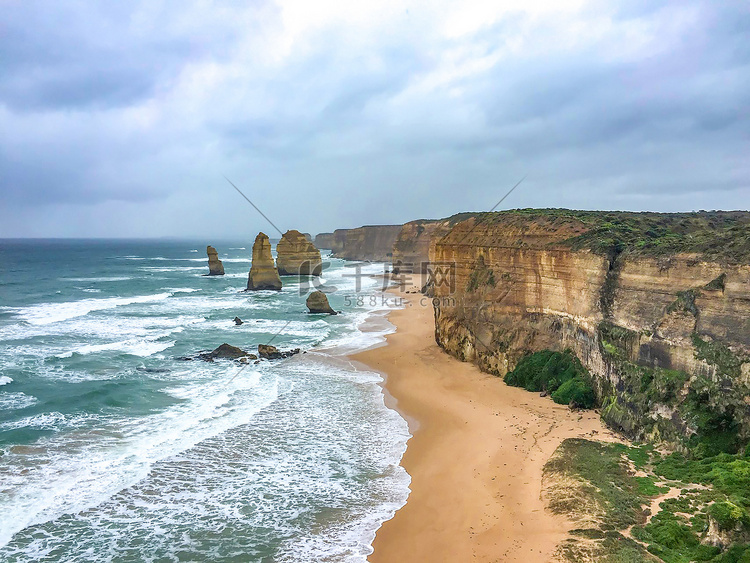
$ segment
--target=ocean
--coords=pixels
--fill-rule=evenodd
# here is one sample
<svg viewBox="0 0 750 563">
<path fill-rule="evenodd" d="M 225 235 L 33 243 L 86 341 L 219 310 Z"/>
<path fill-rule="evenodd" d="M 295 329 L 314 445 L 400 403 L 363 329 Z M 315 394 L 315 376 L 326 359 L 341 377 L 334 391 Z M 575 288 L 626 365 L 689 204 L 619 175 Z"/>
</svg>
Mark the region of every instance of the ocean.
<svg viewBox="0 0 750 563">
<path fill-rule="evenodd" d="M 397 303 L 382 296 L 382 282 L 370 276 L 384 272 L 382 263 L 357 265 L 324 255 L 323 282 L 337 316 L 307 314 L 305 303 L 307 280 L 285 276 L 282 292 L 245 292 L 252 243 L 248 241 L 112 240 L 0 240 L 0 561 L 258 561 L 262 562 L 365 561 L 378 526 L 406 502 L 410 478 L 399 464 L 409 436 L 406 421 L 385 405 L 381 375 L 347 359 L 346 354 L 381 344 L 392 329 L 384 314 Z M 287 359 L 243 366 L 232 360 L 203 361 L 179 359 L 226 342 L 252 352 L 268 341 L 281 349 L 301 348 L 304 352 Z M 207 277 L 206 243 L 216 246 L 227 276 Z M 236 315 L 245 322 L 239 327 L 232 322 Z"/>
</svg>

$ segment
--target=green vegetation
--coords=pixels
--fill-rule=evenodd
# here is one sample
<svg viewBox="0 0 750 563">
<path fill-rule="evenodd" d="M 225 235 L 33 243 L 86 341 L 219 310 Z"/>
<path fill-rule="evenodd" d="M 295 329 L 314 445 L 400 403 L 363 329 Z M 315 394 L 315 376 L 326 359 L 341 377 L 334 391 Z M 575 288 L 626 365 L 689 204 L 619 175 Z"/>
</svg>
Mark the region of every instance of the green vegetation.
<svg viewBox="0 0 750 563">
<path fill-rule="evenodd" d="M 618 562 L 660 560 L 669 563 L 688 563 L 692 561 L 731 562 L 750 562 L 750 467 L 750 457 L 745 451 L 732 455 L 723 453 L 709 458 L 697 459 L 676 452 L 664 458 L 649 445 L 631 446 L 571 439 L 563 442 L 545 467 L 545 478 L 552 484 L 549 492 L 550 509 L 590 526 L 571 531 L 574 538 L 562 544 L 560 553 L 570 561 L 589 560 Z M 662 500 L 656 513 L 652 516 L 646 510 L 652 499 L 678 488 L 679 496 Z M 722 536 L 718 540 L 725 547 L 715 547 L 707 539 L 710 521 Z M 631 526 L 633 541 L 623 535 L 624 530 Z M 628 462 L 645 474 L 635 475 Z"/>
<path fill-rule="evenodd" d="M 556 352 L 549 350 L 545 350 L 525 356 L 517 365 L 515 369 L 507 373 L 504 378 L 505 382 L 510 385 L 524 388 L 529 391 L 539 392 L 544 391 L 550 393 L 554 401 L 561 404 L 570 404 L 579 408 L 592 408 L 595 404 L 595 395 L 590 383 L 590 375 L 572 351 Z"/>
<path fill-rule="evenodd" d="M 700 539 L 687 519 L 680 515 L 662 510 L 653 517 L 647 525 L 633 529 L 633 536 L 638 540 L 648 544 L 648 551 L 668 563 L 688 563 L 692 561 L 711 561 L 720 553 L 720 549 L 712 546 L 701 544 Z"/>
<path fill-rule="evenodd" d="M 577 513 L 582 507 L 590 513 L 592 504 L 596 507 L 589 516 L 595 516 L 609 529 L 621 530 L 644 521 L 642 505 L 648 503 L 650 495 L 643 494 L 639 482 L 631 476 L 628 462 L 623 454 L 627 446 L 620 444 L 610 444 L 575 438 L 564 440 L 555 453 L 545 466 L 545 475 L 553 473 L 571 478 L 581 486 L 578 492 L 566 490 L 564 495 L 553 495 L 549 506 L 553 512 L 566 514 Z"/>
<path fill-rule="evenodd" d="M 617 359 L 627 359 L 630 355 L 630 351 L 634 345 L 638 343 L 639 339 L 638 333 L 606 321 L 602 321 L 598 326 L 599 340 L 607 355 Z"/>
<path fill-rule="evenodd" d="M 566 439 L 558 448 L 544 468 L 545 479 L 554 484 L 549 489 L 550 510 L 595 527 L 584 528 L 571 531 L 574 538 L 563 543 L 560 548 L 561 556 L 570 561 L 587 560 L 621 562 L 639 562 L 653 560 L 643 546 L 623 535 L 622 531 L 633 525 L 643 524 L 646 517 L 642 507 L 649 503 L 651 498 L 661 493 L 663 489 L 655 486 L 653 480 L 632 477 L 628 461 L 629 457 L 642 460 L 649 450 L 628 447 L 622 444 L 609 444 L 580 439 Z"/>
<path fill-rule="evenodd" d="M 683 252 L 698 254 L 705 258 L 728 263 L 746 263 L 750 257 L 750 212 L 703 211 L 695 213 L 671 213 L 582 211 L 562 209 L 517 209 L 494 213 L 490 216 L 480 216 L 480 221 L 492 223 L 504 222 L 509 223 L 543 220 L 551 223 L 550 227 L 567 227 L 581 233 L 570 237 L 565 243 L 576 249 L 587 249 L 609 256 L 621 253 L 662 256 Z"/>
<path fill-rule="evenodd" d="M 717 367 L 718 374 L 733 378 L 738 377 L 741 373 L 742 360 L 738 357 L 725 345 L 716 341 L 705 341 L 698 334 L 693 334 L 692 340 L 696 351 L 696 357 Z"/>
<path fill-rule="evenodd" d="M 595 398 L 593 390 L 587 381 L 584 381 L 581 377 L 577 376 L 563 383 L 557 390 L 552 393 L 552 398 L 556 403 L 561 404 L 573 405 L 580 408 L 592 408 L 595 404 Z"/>
<path fill-rule="evenodd" d="M 725 287 L 726 278 L 726 274 L 722 272 L 722 274 L 704 286 L 704 289 L 709 290 L 718 291 L 716 290 L 724 291 Z"/>
<path fill-rule="evenodd" d="M 677 299 L 667 307 L 667 312 L 672 313 L 677 311 L 689 313 L 696 317 L 698 316 L 699 312 L 695 302 L 696 298 L 701 295 L 700 290 L 694 289 L 677 292 Z"/>
<path fill-rule="evenodd" d="M 467 292 L 472 292 L 484 286 L 494 287 L 496 284 L 494 273 L 490 268 L 486 266 L 484 259 L 480 256 L 475 267 L 470 276 L 467 286 Z"/>
</svg>

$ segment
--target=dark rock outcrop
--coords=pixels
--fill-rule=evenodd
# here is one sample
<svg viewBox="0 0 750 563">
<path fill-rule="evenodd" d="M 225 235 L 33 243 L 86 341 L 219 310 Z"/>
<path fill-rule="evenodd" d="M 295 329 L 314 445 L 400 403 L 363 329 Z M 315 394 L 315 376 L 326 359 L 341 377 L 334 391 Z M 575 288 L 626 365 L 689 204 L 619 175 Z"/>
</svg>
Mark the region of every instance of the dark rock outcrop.
<svg viewBox="0 0 750 563">
<path fill-rule="evenodd" d="M 254 242 L 252 253 L 252 263 L 248 278 L 247 290 L 281 290 L 282 286 L 281 280 L 273 259 L 269 237 L 265 234 L 261 232 L 257 236 Z"/>
<path fill-rule="evenodd" d="M 296 230 L 288 230 L 282 237 L 276 247 L 277 256 L 276 264 L 279 275 L 310 275 L 319 276 L 322 271 L 322 261 L 320 251 L 303 234 Z"/>
<path fill-rule="evenodd" d="M 278 350 L 275 346 L 270 345 L 260 344 L 258 347 L 258 353 L 261 358 L 270 360 L 275 359 L 280 359 L 289 357 L 294 355 L 300 353 L 300 349 L 298 348 L 286 351 L 282 351 Z"/>
<path fill-rule="evenodd" d="M 306 304 L 310 313 L 323 313 L 335 315 L 338 313 L 330 307 L 326 294 L 318 290 L 313 292 L 307 297 Z"/>
<path fill-rule="evenodd" d="M 218 252 L 214 247 L 209 245 L 207 248 L 208 261 L 209 271 L 208 276 L 216 276 L 225 274 L 224 268 L 222 262 L 218 258 Z"/>
<path fill-rule="evenodd" d="M 203 351 L 191 356 L 185 356 L 177 357 L 176 359 L 185 361 L 196 360 L 201 360 L 209 362 L 212 362 L 216 359 L 249 360 L 253 360 L 258 359 L 256 355 L 247 352 L 237 347 L 224 343 L 212 351 Z"/>
<path fill-rule="evenodd" d="M 221 359 L 237 359 L 241 357 L 245 357 L 250 355 L 249 353 L 237 347 L 224 343 L 218 347 L 211 352 L 210 353 L 211 357 Z"/>
</svg>

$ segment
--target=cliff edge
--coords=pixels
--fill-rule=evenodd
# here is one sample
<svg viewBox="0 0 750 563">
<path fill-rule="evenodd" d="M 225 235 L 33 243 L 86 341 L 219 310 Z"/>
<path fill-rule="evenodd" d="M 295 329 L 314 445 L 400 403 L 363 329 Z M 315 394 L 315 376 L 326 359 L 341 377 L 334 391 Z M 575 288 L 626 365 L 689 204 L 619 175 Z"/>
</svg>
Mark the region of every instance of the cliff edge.
<svg viewBox="0 0 750 563">
<path fill-rule="evenodd" d="M 604 421 L 632 438 L 667 442 L 679 446 L 692 447 L 701 439 L 707 448 L 721 447 L 729 451 L 750 436 L 750 212 L 709 212 L 674 214 L 570 211 L 566 210 L 516 210 L 484 215 L 460 222 L 434 244 L 431 261 L 450 272 L 433 285 L 436 341 L 443 349 L 462 360 L 475 362 L 487 372 L 503 376 L 531 351 L 571 349 L 591 374 Z"/>
</svg>

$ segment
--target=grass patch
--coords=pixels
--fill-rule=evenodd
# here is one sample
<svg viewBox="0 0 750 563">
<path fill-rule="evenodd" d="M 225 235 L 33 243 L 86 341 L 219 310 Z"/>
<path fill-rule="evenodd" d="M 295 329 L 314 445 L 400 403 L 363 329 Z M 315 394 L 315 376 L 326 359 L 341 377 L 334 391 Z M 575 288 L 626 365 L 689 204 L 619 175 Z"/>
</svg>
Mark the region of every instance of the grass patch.
<svg viewBox="0 0 750 563">
<path fill-rule="evenodd" d="M 573 538 L 561 545 L 560 554 L 568 560 L 625 561 L 661 560 L 667 563 L 687 563 L 695 561 L 750 563 L 750 546 L 746 543 L 750 533 L 750 458 L 744 451 L 733 455 L 724 453 L 710 458 L 695 459 L 676 453 L 663 458 L 649 445 L 629 446 L 622 444 L 608 444 L 579 439 L 564 440 L 545 467 L 545 477 L 551 472 L 562 476 L 558 483 L 568 484 L 558 500 L 553 487 L 550 493 L 550 509 L 590 525 L 571 531 Z M 658 513 L 648 520 L 643 510 L 653 498 L 668 492 L 669 488 L 657 486 L 656 482 L 662 479 L 681 482 L 682 493 L 678 497 L 666 499 L 660 503 Z M 730 542 L 724 549 L 708 544 L 704 539 L 709 528 L 709 521 L 724 534 L 722 541 Z M 643 544 L 628 540 L 620 533 L 631 525 L 633 537 Z M 646 476 L 635 476 L 629 469 L 628 459 Z M 570 482 L 578 483 L 578 494 L 570 494 Z M 593 527 L 587 513 L 596 513 Z"/>
<path fill-rule="evenodd" d="M 628 464 L 623 456 L 623 449 L 621 445 L 601 443 L 582 439 L 565 439 L 545 467 L 545 474 L 552 472 L 566 476 L 583 484 L 583 489 L 604 511 L 603 520 L 610 528 L 619 530 L 635 524 L 642 523 L 644 518 L 642 506 L 648 502 L 646 495 L 641 495 L 639 483 L 630 475 Z M 555 512 L 567 513 L 576 507 L 552 502 L 549 507 Z M 576 504 L 575 499 L 567 498 L 571 504 Z"/>
<path fill-rule="evenodd" d="M 657 486 L 653 477 L 643 476 L 639 477 L 634 477 L 638 487 L 638 491 L 641 496 L 648 497 L 655 497 L 667 493 L 670 489 L 669 487 Z"/>
</svg>

